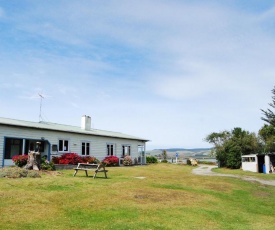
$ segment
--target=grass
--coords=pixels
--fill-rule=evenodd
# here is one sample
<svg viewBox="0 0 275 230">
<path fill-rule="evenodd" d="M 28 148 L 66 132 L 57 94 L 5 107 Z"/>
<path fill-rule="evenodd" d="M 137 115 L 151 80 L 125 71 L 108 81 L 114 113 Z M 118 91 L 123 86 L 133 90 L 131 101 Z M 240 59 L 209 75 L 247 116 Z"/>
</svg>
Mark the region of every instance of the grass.
<svg viewBox="0 0 275 230">
<path fill-rule="evenodd" d="M 275 174 L 269 174 L 257 173 L 246 171 L 241 170 L 243 169 L 237 169 L 221 168 L 213 168 L 212 171 L 225 174 L 241 175 L 244 176 L 252 176 L 260 179 L 269 180 L 275 180 Z"/>
<path fill-rule="evenodd" d="M 262 185 L 255 182 L 249 182 L 233 178 L 198 176 L 191 173 L 192 167 L 188 166 L 169 164 L 158 164 L 154 165 L 135 167 L 119 167 L 109 168 L 108 179 L 87 177 L 84 172 L 78 172 L 77 177 L 72 177 L 73 170 L 64 170 L 55 175 L 43 174 L 41 178 L 0 179 L 0 206 L 1 214 L 0 229 L 116 229 L 255 229 L 274 229 L 275 203 L 275 187 Z"/>
</svg>

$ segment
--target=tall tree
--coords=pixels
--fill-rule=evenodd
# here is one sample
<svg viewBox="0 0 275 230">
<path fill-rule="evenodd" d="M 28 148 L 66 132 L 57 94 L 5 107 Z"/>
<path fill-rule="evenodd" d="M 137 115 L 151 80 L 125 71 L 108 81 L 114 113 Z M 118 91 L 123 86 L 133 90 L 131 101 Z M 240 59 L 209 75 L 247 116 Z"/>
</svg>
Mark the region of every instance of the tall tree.
<svg viewBox="0 0 275 230">
<path fill-rule="evenodd" d="M 166 162 L 167 160 L 167 151 L 165 150 L 163 150 L 162 155 L 163 162 Z"/>
<path fill-rule="evenodd" d="M 262 151 L 265 153 L 268 153 L 275 152 L 275 126 L 265 124 L 258 132 L 262 147 Z"/>
<path fill-rule="evenodd" d="M 211 151 L 213 156 L 214 155 L 216 158 L 216 159 L 219 163 L 219 167 L 225 167 L 227 159 L 224 145 L 228 140 L 230 137 L 230 133 L 227 131 L 223 131 L 218 133 L 216 132 L 214 132 L 208 135 L 205 139 L 205 141 L 214 145 L 214 147 Z"/>
<path fill-rule="evenodd" d="M 212 133 L 207 136 L 205 140 L 210 143 L 214 144 L 214 149 L 217 161 L 219 161 L 220 167 L 236 168 L 240 168 L 241 164 L 241 155 L 256 153 L 258 149 L 258 141 L 256 135 L 247 131 L 243 130 L 240 128 L 234 128 L 231 132 L 225 131 L 218 133 Z"/>
<path fill-rule="evenodd" d="M 275 126 L 275 116 L 274 112 L 270 109 L 265 110 L 261 109 L 262 113 L 263 111 L 264 117 L 261 117 L 262 120 L 266 122 L 270 125 Z M 273 95 L 272 98 L 272 102 L 268 105 L 275 109 L 275 87 L 274 85 L 274 89 L 271 91 Z"/>
</svg>

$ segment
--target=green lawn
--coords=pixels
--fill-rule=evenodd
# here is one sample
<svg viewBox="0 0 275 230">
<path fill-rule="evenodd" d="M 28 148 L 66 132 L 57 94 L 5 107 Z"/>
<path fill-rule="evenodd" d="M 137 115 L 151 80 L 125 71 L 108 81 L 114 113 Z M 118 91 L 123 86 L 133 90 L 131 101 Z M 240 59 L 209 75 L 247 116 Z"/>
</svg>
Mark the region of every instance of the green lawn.
<svg viewBox="0 0 275 230">
<path fill-rule="evenodd" d="M 275 223 L 275 187 L 262 185 L 255 182 L 249 182 L 234 178 L 198 176 L 191 173 L 192 167 L 190 166 L 167 164 L 131 167 L 119 167 L 109 168 L 108 179 L 101 178 L 93 179 L 85 176 L 85 172 L 79 171 L 76 177 L 73 177 L 73 170 L 64 170 L 58 175 L 51 175 L 43 174 L 41 178 L 8 179 L 0 178 L 0 206 L 1 214 L 0 229 L 100 229 L 200 229 L 274 229 Z"/>
<path fill-rule="evenodd" d="M 238 169 L 220 168 L 214 168 L 212 171 L 225 174 L 229 174 L 245 176 L 250 176 L 255 177 L 260 179 L 269 180 L 275 180 L 275 175 L 273 172 L 272 174 L 256 173 L 248 171 L 243 171 L 242 169 Z"/>
</svg>

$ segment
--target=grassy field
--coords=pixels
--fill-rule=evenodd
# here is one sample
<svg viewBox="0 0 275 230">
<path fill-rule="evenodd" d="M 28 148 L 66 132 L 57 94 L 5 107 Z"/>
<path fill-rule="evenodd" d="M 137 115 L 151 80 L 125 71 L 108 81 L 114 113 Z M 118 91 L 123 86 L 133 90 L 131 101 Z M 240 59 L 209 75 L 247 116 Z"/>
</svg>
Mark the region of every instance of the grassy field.
<svg viewBox="0 0 275 230">
<path fill-rule="evenodd" d="M 274 173 L 270 174 L 256 173 L 248 171 L 244 171 L 241 169 L 237 169 L 219 168 L 214 168 L 213 171 L 219 173 L 225 174 L 229 174 L 245 176 L 250 176 L 265 180 L 275 180 L 275 175 Z"/>
<path fill-rule="evenodd" d="M 275 223 L 275 187 L 262 185 L 258 183 L 249 182 L 234 178 L 197 176 L 191 173 L 192 167 L 188 166 L 168 164 L 158 164 L 154 165 L 131 167 L 119 167 L 109 168 L 108 179 L 100 178 L 94 179 L 85 176 L 85 172 L 81 171 L 73 178 L 73 170 L 64 170 L 53 175 L 43 174 L 41 178 L 8 179 L 0 178 L 0 229 L 95 229 L 208 229 L 274 229 Z"/>
</svg>

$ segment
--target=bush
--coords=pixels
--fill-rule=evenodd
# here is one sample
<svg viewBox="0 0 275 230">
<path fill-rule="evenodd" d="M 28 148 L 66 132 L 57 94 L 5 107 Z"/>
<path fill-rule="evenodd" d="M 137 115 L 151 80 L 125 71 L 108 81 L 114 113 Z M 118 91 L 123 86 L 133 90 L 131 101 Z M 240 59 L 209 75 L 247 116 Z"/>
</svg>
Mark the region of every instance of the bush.
<svg viewBox="0 0 275 230">
<path fill-rule="evenodd" d="M 29 155 L 24 154 L 26 155 L 16 155 L 12 157 L 12 161 L 14 162 L 16 166 L 21 167 L 25 166 L 27 164 L 28 156 Z"/>
<path fill-rule="evenodd" d="M 94 157 L 90 156 L 83 156 L 82 159 L 83 163 L 96 164 L 100 163 L 100 161 Z"/>
<path fill-rule="evenodd" d="M 125 156 L 123 160 L 123 164 L 124 166 L 128 166 L 132 165 L 133 161 L 132 163 L 132 159 L 131 156 L 127 156 L 129 155 Z"/>
<path fill-rule="evenodd" d="M 191 160 L 189 159 L 187 159 L 187 165 L 191 165 Z"/>
<path fill-rule="evenodd" d="M 39 173 L 36 171 L 31 170 L 29 171 L 28 172 L 27 177 L 34 178 L 40 178 L 41 177 Z"/>
<path fill-rule="evenodd" d="M 106 166 L 118 166 L 119 164 L 119 158 L 115 156 L 108 156 L 107 158 L 106 156 L 102 162 L 106 164 Z"/>
<path fill-rule="evenodd" d="M 74 153 L 65 153 L 67 154 L 63 154 L 59 157 L 53 157 L 52 159 L 53 163 L 58 164 L 68 164 L 77 165 L 79 163 L 83 163 L 82 159 L 78 154 Z"/>
<path fill-rule="evenodd" d="M 19 167 L 7 167 L 0 169 L 0 178 L 6 177 L 7 178 L 15 178 L 30 177 L 34 178 L 41 177 L 39 173 L 36 171 L 31 170 L 23 169 Z"/>
<path fill-rule="evenodd" d="M 158 161 L 156 157 L 152 156 L 146 156 L 146 163 L 150 163 L 148 164 L 153 163 L 158 163 Z"/>
<path fill-rule="evenodd" d="M 218 164 L 216 162 L 208 161 L 199 160 L 198 163 L 201 164 L 214 165 Z"/>
<path fill-rule="evenodd" d="M 55 164 L 59 164 L 59 161 L 60 157 L 53 156 L 51 161 Z"/>
<path fill-rule="evenodd" d="M 55 166 L 53 162 L 49 162 L 47 159 L 47 156 L 43 156 L 41 159 L 40 169 L 41 168 L 43 170 L 47 170 L 51 171 L 55 170 Z"/>
<path fill-rule="evenodd" d="M 80 156 L 76 153 L 68 153 L 64 154 L 59 157 L 52 157 L 52 162 L 55 164 L 71 164 L 75 165 L 79 163 L 88 163 L 86 162 L 98 164 L 100 161 L 94 157 L 90 156 L 84 156 L 82 157 Z"/>
<path fill-rule="evenodd" d="M 161 163 L 168 163 L 168 160 L 166 159 L 162 160 L 161 159 Z"/>
</svg>

